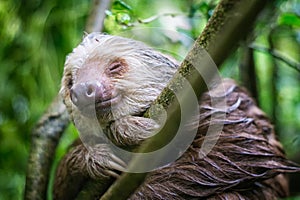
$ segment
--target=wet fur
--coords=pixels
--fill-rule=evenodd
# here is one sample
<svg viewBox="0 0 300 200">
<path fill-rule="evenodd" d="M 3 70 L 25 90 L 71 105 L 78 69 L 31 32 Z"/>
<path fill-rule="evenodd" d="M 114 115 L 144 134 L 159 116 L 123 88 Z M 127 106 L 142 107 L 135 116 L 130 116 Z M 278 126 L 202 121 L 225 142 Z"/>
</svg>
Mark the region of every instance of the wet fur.
<svg viewBox="0 0 300 200">
<path fill-rule="evenodd" d="M 230 107 L 240 100 L 241 102 L 237 109 L 231 111 L 226 114 L 226 123 L 216 145 L 208 155 L 202 158 L 200 149 L 207 129 L 210 123 L 221 123 L 217 121 L 210 122 L 210 117 L 214 108 L 211 108 L 209 94 L 205 93 L 200 101 L 201 109 L 201 115 L 206 117 L 201 120 L 197 136 L 189 149 L 175 162 L 165 167 L 150 174 L 143 185 L 139 189 L 130 199 L 231 199 L 276 199 L 288 196 L 287 179 L 283 173 L 296 171 L 300 169 L 285 158 L 282 148 L 275 135 L 273 127 L 265 115 L 255 104 L 253 100 L 244 89 L 239 87 L 232 80 L 227 80 L 223 83 L 228 90 L 235 87 L 227 96 L 227 105 Z"/>
<path fill-rule="evenodd" d="M 232 107 L 238 102 L 238 106 L 231 110 L 226 111 L 226 120 L 210 122 L 211 114 L 218 111 L 211 106 L 209 93 L 204 94 L 200 102 L 201 110 L 197 136 L 190 147 L 177 161 L 150 173 L 145 181 L 129 199 L 271 199 L 288 196 L 287 181 L 284 173 L 299 171 L 297 166 L 285 158 L 281 145 L 276 138 L 273 127 L 263 112 L 256 106 L 254 101 L 244 89 L 238 86 L 231 80 L 225 80 L 224 83 L 227 94 L 227 105 Z M 129 71 L 122 77 L 114 80 L 115 85 L 124 96 L 123 100 L 117 108 L 107 115 L 98 117 L 99 121 L 109 132 L 113 129 L 118 131 L 110 135 L 111 139 L 121 146 L 136 145 L 148 137 L 144 129 L 148 127 L 150 132 L 155 123 L 139 116 L 145 111 L 166 85 L 176 70 L 177 64 L 162 55 L 139 42 L 119 37 L 94 33 L 87 36 L 82 43 L 67 57 L 61 92 L 69 112 L 72 118 L 76 117 L 85 125 L 87 130 L 92 128 L 92 123 L 90 119 L 81 115 L 80 111 L 75 108 L 70 99 L 70 88 L 76 80 L 77 72 L 90 59 L 100 59 L 105 63 L 112 59 L 124 59 L 129 67 Z M 110 183 L 104 186 L 104 192 L 112 181 L 111 174 L 107 174 L 106 169 L 111 167 L 107 161 L 111 159 L 109 150 L 99 144 L 90 152 L 80 142 L 65 156 L 58 168 L 54 188 L 54 199 L 73 199 L 88 180 L 93 180 Z M 224 127 L 216 145 L 208 155 L 202 158 L 200 149 L 208 127 L 210 123 L 225 123 Z M 144 123 L 144 127 L 134 127 L 132 120 L 139 120 Z M 126 125 L 140 131 L 130 131 L 123 135 L 120 130 L 126 129 Z M 214 140 L 214 138 L 205 138 L 209 140 Z"/>
</svg>

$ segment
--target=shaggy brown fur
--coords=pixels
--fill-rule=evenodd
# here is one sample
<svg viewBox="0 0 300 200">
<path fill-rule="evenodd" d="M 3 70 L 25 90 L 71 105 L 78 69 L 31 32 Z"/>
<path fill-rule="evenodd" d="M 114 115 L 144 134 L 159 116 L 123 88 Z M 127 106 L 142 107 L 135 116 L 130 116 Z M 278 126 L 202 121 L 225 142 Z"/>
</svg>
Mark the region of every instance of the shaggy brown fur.
<svg viewBox="0 0 300 200">
<path fill-rule="evenodd" d="M 297 171 L 299 168 L 285 158 L 282 148 L 275 136 L 273 127 L 265 115 L 255 104 L 252 98 L 250 98 L 246 91 L 230 80 L 226 80 L 225 84 L 228 92 L 227 101 L 227 105 L 231 106 L 240 101 L 240 104 L 237 109 L 227 111 L 226 116 L 226 120 L 222 122 L 218 121 L 212 122 L 225 124 L 221 135 L 211 152 L 203 158 L 200 158 L 200 148 L 210 121 L 210 115 L 215 109 L 211 107 L 209 94 L 205 93 L 200 103 L 202 119 L 200 123 L 197 136 L 190 148 L 186 151 L 184 155 L 175 162 L 168 166 L 154 172 L 150 174 L 146 181 L 132 197 L 131 199 L 197 199 L 201 198 L 206 199 L 268 199 L 276 199 L 280 197 L 285 197 L 288 195 L 287 182 L 286 177 L 281 173 Z"/>
<path fill-rule="evenodd" d="M 228 109 L 224 110 L 217 109 L 212 107 L 209 93 L 204 94 L 200 103 L 200 121 L 197 125 L 198 131 L 197 136 L 187 151 L 176 161 L 149 174 L 141 187 L 132 195 L 130 199 L 221 199 L 275 199 L 288 196 L 287 180 L 283 173 L 292 172 L 300 170 L 295 164 L 286 159 L 281 146 L 275 136 L 273 127 L 263 112 L 256 106 L 254 101 L 243 88 L 239 87 L 231 80 L 224 80 Z M 95 76 L 92 81 L 106 80 L 105 84 L 112 79 L 114 92 L 121 94 L 122 98 L 118 104 L 111 108 L 117 118 L 115 121 L 110 112 L 101 110 L 97 111 L 98 120 L 108 131 L 112 140 L 120 146 L 136 145 L 145 139 L 151 136 L 151 132 L 155 129 L 156 123 L 146 118 L 140 117 L 159 93 L 165 86 L 175 71 L 177 65 L 161 54 L 136 41 L 113 36 L 105 36 L 95 33 L 86 37 L 84 41 L 67 59 L 64 74 L 62 92 L 66 105 L 72 118 L 79 117 L 87 130 L 91 129 L 89 117 L 84 115 L 80 108 L 73 105 L 71 90 L 78 84 L 82 84 L 80 71 L 85 71 L 85 66 L 92 66 L 91 62 L 101 66 L 101 80 Z M 80 143 L 73 147 L 60 163 L 57 171 L 54 188 L 54 199 L 74 199 L 87 180 L 95 180 L 102 184 L 99 195 L 103 193 L 112 182 L 114 177 L 118 177 L 117 171 L 126 166 L 120 159 L 115 156 L 105 144 L 96 144 L 91 147 L 86 147 Z M 225 124 L 216 144 L 208 155 L 202 157 L 201 146 L 204 139 L 213 141 L 217 138 L 204 137 L 210 124 Z M 226 113 L 226 119 L 211 119 L 212 113 Z M 111 60 L 123 60 L 112 67 L 105 62 L 105 58 L 112 58 Z M 121 67 L 117 77 L 106 73 L 107 69 L 117 70 Z"/>
</svg>

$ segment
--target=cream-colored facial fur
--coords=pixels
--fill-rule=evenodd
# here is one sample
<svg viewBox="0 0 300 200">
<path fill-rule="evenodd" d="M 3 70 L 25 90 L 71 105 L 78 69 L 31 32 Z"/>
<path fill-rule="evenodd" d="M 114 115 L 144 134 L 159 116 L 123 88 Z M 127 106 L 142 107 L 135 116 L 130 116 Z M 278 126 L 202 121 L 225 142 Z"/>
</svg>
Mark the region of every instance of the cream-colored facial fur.
<svg viewBox="0 0 300 200">
<path fill-rule="evenodd" d="M 111 107 L 109 112 L 97 115 L 97 120 L 105 127 L 116 121 L 122 121 L 122 124 L 127 123 L 123 120 L 128 119 L 129 125 L 131 120 L 129 116 L 140 116 L 150 105 L 157 97 L 176 71 L 178 65 L 160 53 L 152 49 L 140 42 L 129 39 L 116 36 L 105 35 L 98 33 L 93 33 L 86 36 L 81 44 L 77 46 L 68 57 L 65 63 L 64 74 L 62 81 L 61 94 L 67 107 L 69 113 L 72 119 L 76 116 L 78 122 L 84 122 L 82 125 L 88 127 L 91 119 L 86 119 L 72 102 L 70 96 L 70 90 L 73 85 L 77 83 L 80 70 L 90 65 L 90 62 L 98 63 L 95 67 L 99 72 L 100 77 L 111 62 L 117 59 L 121 59 L 125 61 L 128 69 L 122 76 L 114 77 L 110 77 L 111 84 L 113 84 L 113 89 L 121 95 L 121 101 L 116 105 Z M 143 136 L 143 130 L 139 133 Z M 138 134 L 136 133 L 125 133 L 128 134 Z M 116 134 L 117 138 L 121 134 Z M 142 130 L 146 127 L 140 127 Z"/>
</svg>

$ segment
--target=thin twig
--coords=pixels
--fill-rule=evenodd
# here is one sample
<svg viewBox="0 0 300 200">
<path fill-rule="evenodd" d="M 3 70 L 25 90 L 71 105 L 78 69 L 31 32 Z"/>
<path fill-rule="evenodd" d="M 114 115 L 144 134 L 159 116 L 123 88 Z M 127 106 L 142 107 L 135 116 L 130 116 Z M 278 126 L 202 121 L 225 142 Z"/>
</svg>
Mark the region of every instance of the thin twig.
<svg viewBox="0 0 300 200">
<path fill-rule="evenodd" d="M 151 23 L 156 20 L 163 17 L 172 17 L 172 18 L 180 16 L 187 17 L 189 17 L 189 14 L 187 13 L 181 12 L 183 13 L 164 13 L 156 15 L 151 16 L 147 18 L 143 19 L 138 18 L 135 22 L 129 23 L 125 23 L 119 22 L 119 24 L 128 27 L 133 27 L 137 26 L 141 24 L 147 24 Z M 193 18 L 204 18 L 204 15 L 200 14 L 198 15 L 194 15 Z"/>
<path fill-rule="evenodd" d="M 241 58 L 239 66 L 240 75 L 240 79 L 242 82 L 242 83 L 248 90 L 256 101 L 257 104 L 259 105 L 258 91 L 257 84 L 258 81 L 256 75 L 256 71 L 254 59 L 254 50 L 248 47 L 249 42 L 248 39 L 243 43 L 242 48 L 241 47 L 242 53 Z M 251 38 L 253 37 L 248 37 Z"/>
<path fill-rule="evenodd" d="M 278 52 L 280 51 L 273 50 L 269 48 L 254 44 L 253 44 L 249 46 L 251 47 L 250 48 L 254 49 L 253 50 L 269 54 L 273 56 L 275 58 L 281 61 L 282 61 L 292 68 L 300 72 L 300 63 L 292 60 L 288 58 L 281 53 Z"/>
<path fill-rule="evenodd" d="M 158 18 L 165 17 L 173 17 L 171 18 L 179 16 L 186 16 L 187 18 L 188 14 L 189 13 L 164 13 L 156 15 L 146 18 L 147 19 L 138 19 L 138 22 L 143 24 L 147 24 L 152 22 L 158 19 Z"/>
</svg>

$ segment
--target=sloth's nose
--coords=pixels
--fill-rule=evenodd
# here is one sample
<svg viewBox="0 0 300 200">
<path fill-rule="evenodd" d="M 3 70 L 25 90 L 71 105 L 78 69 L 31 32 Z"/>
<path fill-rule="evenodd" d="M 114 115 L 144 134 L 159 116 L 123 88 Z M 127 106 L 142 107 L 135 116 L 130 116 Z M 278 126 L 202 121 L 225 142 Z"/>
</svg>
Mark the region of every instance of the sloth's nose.
<svg viewBox="0 0 300 200">
<path fill-rule="evenodd" d="M 71 99 L 75 106 L 80 107 L 88 105 L 96 102 L 97 100 L 97 99 L 101 98 L 101 84 L 99 84 L 95 82 L 85 82 L 87 83 L 82 83 L 74 85 L 71 89 Z"/>
</svg>

